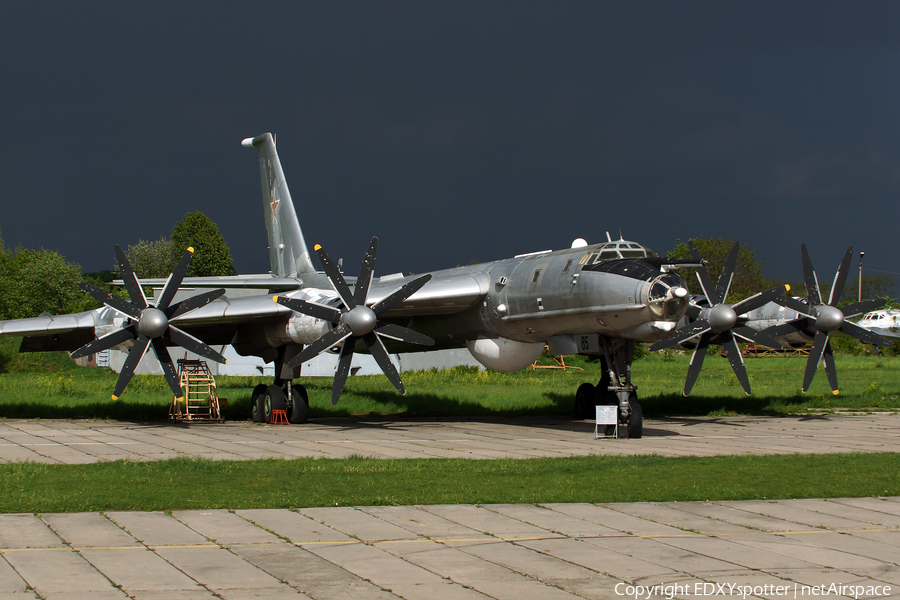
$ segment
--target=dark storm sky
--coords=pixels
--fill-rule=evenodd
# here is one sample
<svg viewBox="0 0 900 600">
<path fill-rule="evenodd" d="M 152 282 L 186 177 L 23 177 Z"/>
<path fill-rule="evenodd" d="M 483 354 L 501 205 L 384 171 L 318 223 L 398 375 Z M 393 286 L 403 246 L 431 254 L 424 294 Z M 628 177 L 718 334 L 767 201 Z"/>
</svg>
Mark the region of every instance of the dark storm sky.
<svg viewBox="0 0 900 600">
<path fill-rule="evenodd" d="M 830 280 L 846 245 L 866 252 L 865 264 L 900 274 L 897 239 L 900 186 L 900 8 L 898 2 L 478 2 L 90 2 L 4 3 L 0 9 L 0 111 L 4 122 L 0 156 L 0 227 L 5 245 L 56 249 L 89 272 L 113 266 L 113 245 L 160 238 L 188 211 L 201 210 L 220 226 L 241 274 L 269 270 L 256 153 L 239 146 L 242 138 L 273 131 L 307 242 L 320 243 L 354 273 L 371 236 L 380 236 L 378 272 L 423 271 L 567 246 L 578 236 L 594 243 L 619 232 L 662 252 L 693 236 L 718 236 L 744 241 L 764 262 L 767 277 L 800 280 L 799 245 L 808 244 L 820 279 Z"/>
</svg>

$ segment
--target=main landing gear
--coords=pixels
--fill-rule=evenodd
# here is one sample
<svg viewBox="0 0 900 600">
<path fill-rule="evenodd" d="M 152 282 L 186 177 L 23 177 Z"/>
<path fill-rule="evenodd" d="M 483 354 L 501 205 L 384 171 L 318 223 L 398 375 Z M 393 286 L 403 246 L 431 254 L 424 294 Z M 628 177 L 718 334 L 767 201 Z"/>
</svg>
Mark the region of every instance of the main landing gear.
<svg viewBox="0 0 900 600">
<path fill-rule="evenodd" d="M 251 396 L 251 414 L 253 422 L 270 423 L 272 419 L 273 410 L 284 410 L 290 424 L 299 424 L 307 422 L 309 411 L 309 402 L 307 390 L 302 384 L 293 384 L 293 379 L 299 377 L 300 368 L 293 369 L 287 366 L 290 361 L 300 350 L 292 346 L 286 346 L 279 349 L 278 356 L 275 362 L 276 372 L 280 376 L 275 378 L 274 383 L 269 386 L 262 384 L 255 386 Z"/>
<path fill-rule="evenodd" d="M 603 375 L 596 386 L 590 383 L 584 383 L 577 389 L 575 397 L 575 417 L 581 419 L 593 419 L 596 413 L 595 409 L 596 405 L 618 406 L 620 432 L 625 430 L 628 438 L 642 438 L 642 411 L 637 394 L 637 387 L 632 384 L 630 376 L 635 344 L 634 340 L 600 337 L 603 354 Z"/>
</svg>

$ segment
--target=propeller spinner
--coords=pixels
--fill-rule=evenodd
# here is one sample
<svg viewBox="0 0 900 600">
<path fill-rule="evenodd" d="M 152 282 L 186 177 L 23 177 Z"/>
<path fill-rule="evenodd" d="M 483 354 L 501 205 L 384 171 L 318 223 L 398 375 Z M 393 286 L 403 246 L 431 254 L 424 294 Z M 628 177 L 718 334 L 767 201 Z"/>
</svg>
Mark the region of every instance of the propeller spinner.
<svg viewBox="0 0 900 600">
<path fill-rule="evenodd" d="M 802 315 L 799 319 L 767 329 L 763 332 L 774 337 L 801 332 L 813 336 L 813 344 L 810 350 L 803 382 L 802 391 L 806 393 L 821 361 L 824 365 L 829 383 L 834 395 L 839 394 L 836 370 L 829 338 L 832 333 L 838 331 L 851 336 L 865 343 L 889 347 L 893 345 L 890 341 L 845 319 L 879 308 L 884 303 L 879 300 L 867 300 L 840 307 L 835 306 L 843 293 L 853 252 L 852 246 L 848 247 L 838 268 L 827 303 L 822 300 L 816 275 L 806 245 L 801 244 L 801 255 L 808 305 L 791 297 L 781 297 L 775 300 L 778 304 L 796 311 Z"/>
<path fill-rule="evenodd" d="M 774 347 L 779 345 L 766 334 L 739 323 L 738 316 L 760 307 L 780 296 L 786 289 L 782 285 L 757 294 L 733 305 L 724 304 L 736 269 L 739 244 L 735 243 L 727 256 L 714 289 L 706 266 L 697 267 L 697 275 L 704 294 L 711 306 L 703 308 L 693 304 L 689 306 L 686 316 L 695 320 L 677 330 L 668 338 L 660 341 L 650 347 L 651 352 L 674 346 L 699 335 L 699 339 L 691 360 L 683 391 L 684 397 L 689 395 L 701 369 L 709 343 L 717 343 L 723 346 L 732 368 L 746 394 L 751 394 L 749 380 L 735 336 L 757 344 Z M 702 258 L 693 241 L 688 242 L 692 258 L 698 263 L 702 263 Z"/>
<path fill-rule="evenodd" d="M 183 396 L 174 366 L 167 348 L 167 341 L 216 362 L 225 363 L 225 358 L 200 340 L 171 324 L 172 319 L 208 304 L 225 293 L 225 289 L 218 289 L 192 297 L 175 304 L 171 304 L 190 264 L 194 248 L 188 248 L 167 280 L 157 303 L 153 305 L 149 304 L 130 264 L 120 246 L 116 245 L 115 250 L 123 281 L 130 298 L 130 302 L 85 282 L 78 282 L 79 287 L 97 300 L 127 317 L 128 321 L 124 327 L 101 337 L 83 346 L 71 354 L 72 358 L 87 356 L 131 340 L 135 340 L 121 371 L 111 399 L 117 400 L 133 376 L 137 366 L 151 344 L 167 381 L 175 396 L 180 400 Z"/>
<path fill-rule="evenodd" d="M 366 304 L 373 273 L 377 249 L 377 237 L 373 237 L 360 269 L 354 293 L 350 289 L 340 271 L 320 245 L 314 247 L 329 280 L 341 299 L 343 307 L 339 309 L 299 299 L 274 296 L 275 301 L 297 312 L 332 322 L 334 328 L 309 345 L 288 364 L 293 368 L 315 357 L 323 351 L 342 343 L 332 394 L 332 405 L 337 404 L 348 376 L 355 344 L 362 339 L 382 370 L 401 395 L 406 393 L 401 379 L 384 346 L 382 338 L 429 346 L 434 344 L 434 339 L 402 326 L 381 321 L 377 318 L 400 303 L 420 289 L 431 279 L 431 275 L 424 275 L 403 285 L 370 308 Z"/>
</svg>

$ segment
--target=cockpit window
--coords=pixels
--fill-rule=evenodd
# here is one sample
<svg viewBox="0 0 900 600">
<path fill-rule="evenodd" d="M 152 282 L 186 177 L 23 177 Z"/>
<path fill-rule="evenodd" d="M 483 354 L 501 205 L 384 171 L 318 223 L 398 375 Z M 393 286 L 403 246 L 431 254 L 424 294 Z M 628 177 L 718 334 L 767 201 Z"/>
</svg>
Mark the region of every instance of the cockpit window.
<svg viewBox="0 0 900 600">
<path fill-rule="evenodd" d="M 665 273 L 652 281 L 648 293 L 648 299 L 650 310 L 659 317 L 668 320 L 675 320 L 682 316 L 688 305 L 688 299 L 686 293 L 686 284 L 680 276 L 674 273 Z"/>
<path fill-rule="evenodd" d="M 653 251 L 635 242 L 621 241 L 606 243 L 599 248 L 600 252 L 586 254 L 582 259 L 581 264 L 589 265 L 598 263 L 602 261 L 614 260 L 624 258 L 636 258 L 655 257 L 656 255 Z"/>
</svg>

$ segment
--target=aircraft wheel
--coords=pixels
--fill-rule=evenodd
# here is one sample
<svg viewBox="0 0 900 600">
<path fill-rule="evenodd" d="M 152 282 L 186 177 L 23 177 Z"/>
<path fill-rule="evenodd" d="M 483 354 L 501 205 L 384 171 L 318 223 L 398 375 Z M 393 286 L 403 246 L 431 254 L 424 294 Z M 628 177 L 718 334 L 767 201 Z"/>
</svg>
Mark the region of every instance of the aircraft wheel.
<svg viewBox="0 0 900 600">
<path fill-rule="evenodd" d="M 270 424 L 273 410 L 285 410 L 285 401 L 284 394 L 280 386 L 273 385 L 267 388 L 263 397 L 263 404 L 261 414 L 261 422 Z"/>
<path fill-rule="evenodd" d="M 309 403 L 307 391 L 303 385 L 296 384 L 291 387 L 292 405 L 291 409 L 288 415 L 288 421 L 292 424 L 301 424 L 307 421 L 309 410 Z"/>
<path fill-rule="evenodd" d="M 642 425 L 642 408 L 638 401 L 636 392 L 632 392 L 629 398 L 630 412 L 627 425 L 628 435 L 629 439 L 637 439 L 642 437 L 643 428 Z"/>
<path fill-rule="evenodd" d="M 261 418 L 262 397 L 264 396 L 267 386 L 261 384 L 254 387 L 251 397 L 251 415 L 253 422 L 260 422 Z"/>
<path fill-rule="evenodd" d="M 595 411 L 595 407 L 596 389 L 594 385 L 589 383 L 583 383 L 578 388 L 575 395 L 575 417 L 578 419 L 587 419 L 591 418 Z"/>
</svg>

